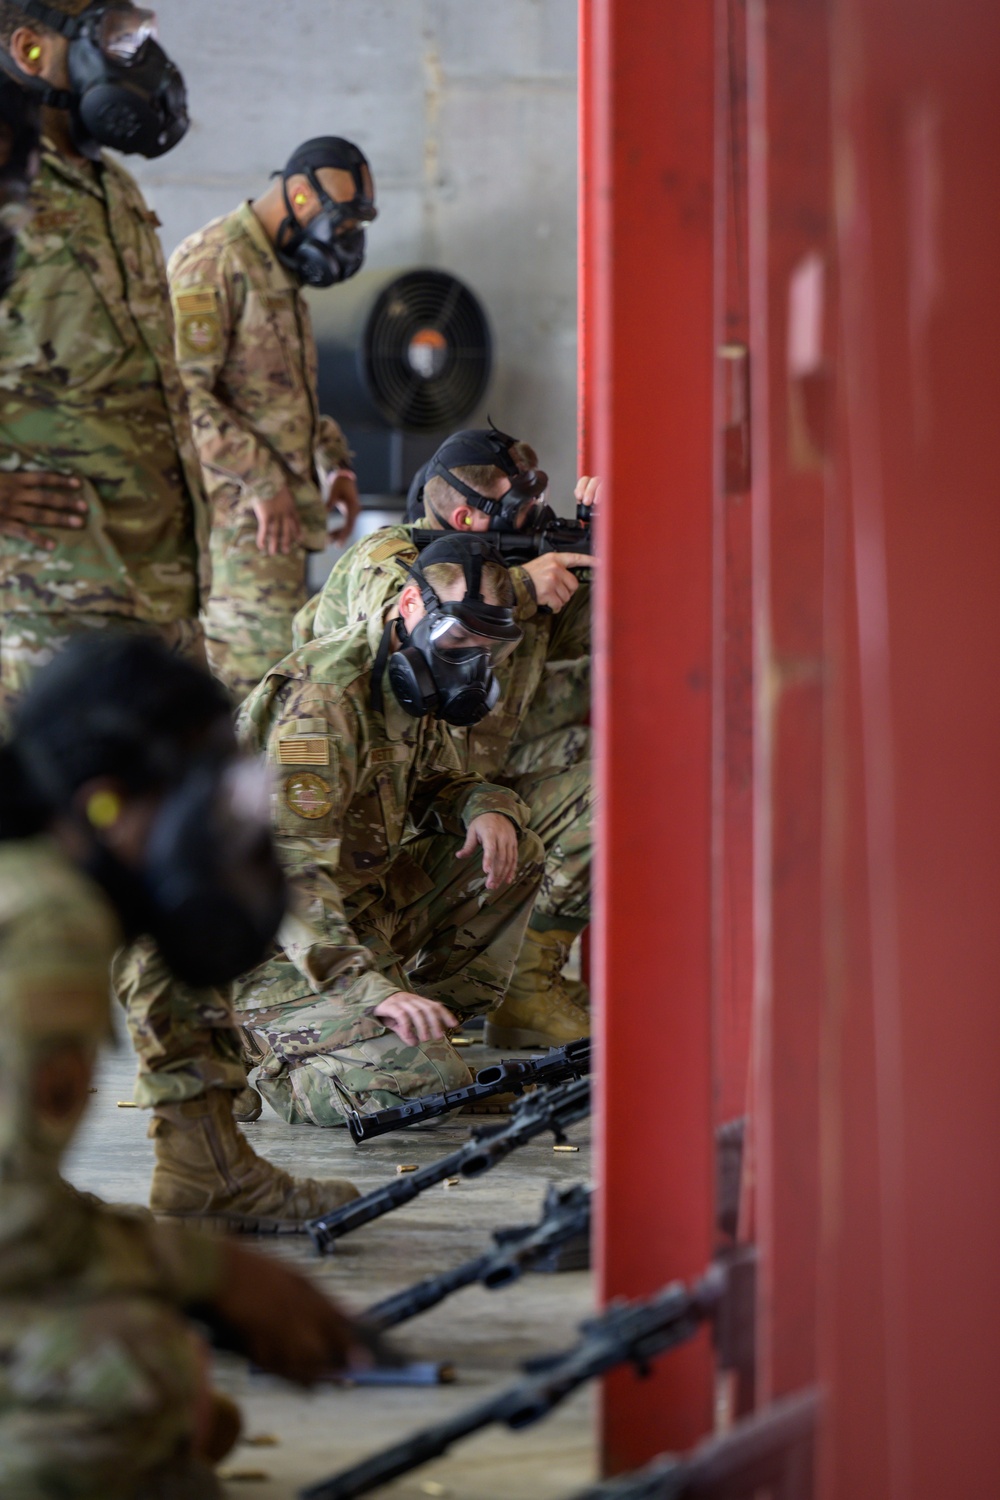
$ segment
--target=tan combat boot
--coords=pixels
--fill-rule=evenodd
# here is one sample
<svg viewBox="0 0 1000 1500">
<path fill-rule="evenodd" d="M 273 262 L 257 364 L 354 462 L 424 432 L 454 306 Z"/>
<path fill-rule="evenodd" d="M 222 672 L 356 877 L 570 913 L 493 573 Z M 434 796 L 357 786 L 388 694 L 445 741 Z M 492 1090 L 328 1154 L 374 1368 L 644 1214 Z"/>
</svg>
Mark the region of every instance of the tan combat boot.
<svg viewBox="0 0 1000 1500">
<path fill-rule="evenodd" d="M 586 1004 L 581 1002 L 587 994 L 586 986 L 566 979 L 561 973 L 577 933 L 561 930 L 539 931 L 529 926 L 506 996 L 502 1003 L 485 1019 L 484 1040 L 487 1045 L 501 1049 L 533 1048 L 559 1046 L 590 1035 L 590 1018 Z"/>
<path fill-rule="evenodd" d="M 156 1107 L 150 1131 L 155 1143 L 156 1162 L 149 1196 L 153 1213 L 185 1219 L 202 1227 L 238 1232 L 303 1233 L 307 1221 L 326 1214 L 359 1196 L 352 1183 L 340 1180 L 295 1179 L 256 1154 L 234 1123 L 231 1093 L 213 1089 L 200 1099 Z"/>
<path fill-rule="evenodd" d="M 233 1114 L 237 1123 L 242 1124 L 254 1123 L 262 1116 L 263 1102 L 261 1095 L 248 1082 L 244 1088 L 232 1095 L 233 1105 Z"/>
</svg>

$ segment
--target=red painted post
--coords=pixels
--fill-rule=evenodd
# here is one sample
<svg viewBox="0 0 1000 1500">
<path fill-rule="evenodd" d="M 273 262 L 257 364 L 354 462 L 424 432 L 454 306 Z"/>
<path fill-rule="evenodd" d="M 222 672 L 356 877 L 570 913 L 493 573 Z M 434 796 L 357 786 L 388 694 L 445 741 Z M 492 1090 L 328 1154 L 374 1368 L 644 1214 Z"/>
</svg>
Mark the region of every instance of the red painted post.
<svg viewBox="0 0 1000 1500">
<path fill-rule="evenodd" d="M 752 486 L 751 419 L 752 386 L 749 351 L 746 0 L 717 0 L 717 265 L 718 269 L 717 394 L 721 448 L 718 475 L 718 591 L 716 638 L 716 758 L 718 823 L 715 861 L 717 923 L 715 996 L 716 1118 L 721 1123 L 746 1114 L 748 1106 L 748 1082 L 752 1026 L 754 955 L 753 857 L 754 853 Z"/>
<path fill-rule="evenodd" d="M 595 392 L 597 469 L 606 476 L 597 645 L 600 823 L 594 968 L 601 1058 L 598 1125 L 598 1254 L 601 1297 L 648 1294 L 672 1278 L 698 1276 L 713 1250 L 712 1037 L 712 751 L 714 426 L 714 15 L 706 0 L 595 0 L 584 11 L 594 78 L 589 189 L 593 211 Z M 686 1448 L 712 1427 L 712 1355 L 707 1335 L 660 1361 L 648 1382 L 626 1372 L 606 1383 L 601 1424 L 605 1467 L 611 1472 L 635 1465 L 666 1448 Z"/>
<path fill-rule="evenodd" d="M 761 1402 L 795 1390 L 814 1380 L 819 1229 L 819 1046 L 825 975 L 822 916 L 823 737 L 826 681 L 824 609 L 832 350 L 836 324 L 829 137 L 829 63 L 827 0 L 749 0 L 751 362 L 754 373 L 752 443 L 755 462 L 756 848 L 757 972 L 755 1018 L 755 1222 L 759 1250 L 758 1397 Z"/>
<path fill-rule="evenodd" d="M 593 0 L 579 0 L 578 45 L 578 251 L 577 304 L 578 417 L 577 475 L 594 475 L 595 469 L 596 389 L 595 349 L 598 312 L 596 265 L 597 247 L 595 229 L 596 195 L 593 174 L 595 169 L 594 146 L 596 123 L 595 99 L 597 91 L 596 65 L 593 47 L 594 15 Z M 586 984 L 592 983 L 592 929 L 587 927 L 581 937 L 581 977 Z"/>
<path fill-rule="evenodd" d="M 578 83 L 579 114 L 578 159 L 578 292 L 577 300 L 578 418 L 577 462 L 579 474 L 591 474 L 594 469 L 595 395 L 595 330 L 597 307 L 594 268 L 596 251 L 594 221 L 596 206 L 594 171 L 595 95 L 597 84 L 593 42 L 594 20 L 594 0 L 579 0 Z"/>
<path fill-rule="evenodd" d="M 995 1500 L 1000 1472 L 1000 1280 L 1000 1195 L 996 1191 L 1000 1129 L 1000 780 L 1000 508 L 997 498 L 1000 192 L 1000 11 L 993 0 L 834 0 L 834 143 L 842 288 L 844 445 L 837 474 L 850 503 L 838 643 L 844 669 L 830 737 L 840 854 L 831 877 L 832 988 L 824 1094 L 826 1275 L 822 1307 L 824 1366 L 829 1388 L 823 1482 L 825 1500 Z"/>
</svg>

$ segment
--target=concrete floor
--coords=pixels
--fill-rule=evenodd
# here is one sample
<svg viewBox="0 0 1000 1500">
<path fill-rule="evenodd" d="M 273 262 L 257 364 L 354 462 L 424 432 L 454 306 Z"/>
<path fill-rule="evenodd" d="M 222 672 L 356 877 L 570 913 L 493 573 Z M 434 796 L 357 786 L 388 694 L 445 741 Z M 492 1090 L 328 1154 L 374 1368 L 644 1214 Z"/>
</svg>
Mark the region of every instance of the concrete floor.
<svg viewBox="0 0 1000 1500">
<path fill-rule="evenodd" d="M 270 1441 L 242 1443 L 224 1466 L 227 1495 L 269 1500 L 292 1500 L 298 1489 L 426 1425 L 442 1419 L 511 1382 L 523 1358 L 573 1343 L 576 1326 L 592 1311 L 591 1277 L 583 1272 L 529 1277 L 505 1290 L 467 1289 L 394 1333 L 393 1340 L 413 1359 L 448 1361 L 458 1369 L 457 1384 L 432 1388 L 385 1390 L 334 1388 L 303 1395 L 270 1378 L 249 1375 L 241 1360 L 219 1356 L 216 1382 L 244 1408 L 247 1436 Z M 485 1176 L 452 1189 L 436 1188 L 389 1217 L 350 1236 L 324 1261 L 316 1256 L 308 1239 L 258 1240 L 258 1247 L 308 1271 L 348 1307 L 362 1308 L 423 1276 L 455 1265 L 489 1247 L 491 1229 L 537 1220 L 546 1185 L 590 1179 L 589 1130 L 584 1122 L 570 1132 L 579 1154 L 553 1153 L 551 1138 L 533 1143 Z M 587 1389 L 537 1426 L 517 1434 L 494 1428 L 380 1493 L 401 1497 L 443 1496 L 456 1500 L 556 1500 L 571 1495 L 594 1477 L 594 1391 Z M 427 1163 L 458 1145 L 468 1133 L 468 1121 L 453 1120 L 416 1133 L 396 1133 L 355 1149 L 345 1132 L 286 1126 L 266 1109 L 260 1121 L 245 1128 L 256 1150 L 290 1170 L 317 1176 L 351 1177 L 363 1191 L 392 1177 L 399 1162 Z M 152 1159 L 145 1112 L 117 1107 L 132 1096 L 134 1061 L 125 1043 L 103 1060 L 92 1108 L 69 1162 L 68 1175 L 76 1185 L 116 1201 L 146 1202 Z M 498 1056 L 478 1044 L 465 1052 L 473 1071 Z"/>
</svg>

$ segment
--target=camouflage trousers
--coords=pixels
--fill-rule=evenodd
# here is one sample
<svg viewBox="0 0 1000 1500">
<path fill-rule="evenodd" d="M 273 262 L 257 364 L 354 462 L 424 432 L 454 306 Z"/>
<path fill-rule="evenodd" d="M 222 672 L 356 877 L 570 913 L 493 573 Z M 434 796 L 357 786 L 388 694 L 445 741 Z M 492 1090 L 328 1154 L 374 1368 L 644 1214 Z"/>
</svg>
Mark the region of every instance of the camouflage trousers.
<svg viewBox="0 0 1000 1500">
<path fill-rule="evenodd" d="M 595 809 L 591 759 L 592 733 L 586 726 L 575 726 L 549 731 L 513 749 L 501 779 L 527 803 L 531 810 L 530 828 L 540 837 L 545 851 L 545 871 L 532 919 L 532 927 L 582 929 L 590 921 L 591 858 Z"/>
<path fill-rule="evenodd" d="M 134 1096 L 136 1103 L 144 1107 L 183 1102 L 200 1097 L 213 1087 L 237 1092 L 246 1085 L 246 1063 L 228 994 L 222 991 L 194 989 L 173 977 L 152 940 L 143 937 L 117 953 L 112 968 L 112 984 L 118 999 L 125 1007 L 130 1035 L 138 1059 L 139 1071 Z"/>
<path fill-rule="evenodd" d="M 212 587 L 203 614 L 209 663 L 214 674 L 225 684 L 238 704 L 293 647 L 292 626 L 295 615 L 306 601 L 306 549 L 297 545 L 286 555 L 271 556 L 261 552 L 256 545 L 256 519 L 252 516 L 232 520 L 214 519 L 211 534 Z"/>
<path fill-rule="evenodd" d="M 346 913 L 359 942 L 368 949 L 379 972 L 404 990 L 442 1001 L 460 1017 L 486 1012 L 502 1000 L 521 946 L 542 871 L 542 850 L 537 837 L 528 831 L 519 840 L 519 861 L 514 881 L 502 891 L 487 891 L 480 852 L 460 862 L 455 857 L 462 841 L 442 835 L 412 841 L 379 883 L 347 904 Z M 471 1074 L 447 1039 L 409 1047 L 390 1029 L 343 1045 L 344 1015 L 335 995 L 316 994 L 284 955 L 264 964 L 237 987 L 238 1016 L 269 1048 L 256 1085 L 277 1113 L 291 1124 L 341 1125 L 345 1100 L 364 1114 L 397 1104 L 402 1100 L 467 1084 Z"/>
<path fill-rule="evenodd" d="M 531 920 L 533 927 L 581 929 L 590 922 L 591 866 L 594 814 L 594 797 L 591 765 L 589 761 L 563 770 L 540 771 L 504 780 L 528 805 L 531 811 L 529 827 L 541 840 L 545 855 L 544 872 Z"/>
<path fill-rule="evenodd" d="M 591 706 L 591 660 L 589 656 L 566 661 L 547 663 L 537 690 L 515 736 L 512 758 L 535 747 L 535 755 L 547 742 L 558 753 L 560 732 L 585 736 L 588 747 L 591 733 L 587 727 Z M 577 756 L 569 760 L 554 763 L 563 766 L 574 762 Z M 584 753 L 590 755 L 589 747 Z"/>
<path fill-rule="evenodd" d="M 0 622 L 0 731 L 6 732 L 10 716 L 38 670 L 52 660 L 74 635 L 91 630 L 115 630 L 132 633 L 156 633 L 172 650 L 205 666 L 205 646 L 201 623 L 195 619 L 180 619 L 161 626 L 129 617 L 111 614 L 11 613 L 3 616 Z"/>
<path fill-rule="evenodd" d="M 589 726 L 579 724 L 546 731 L 530 739 L 518 740 L 512 748 L 504 765 L 503 776 L 507 778 L 534 773 L 565 770 L 585 762 L 590 764 L 593 752 L 593 733 Z"/>
</svg>

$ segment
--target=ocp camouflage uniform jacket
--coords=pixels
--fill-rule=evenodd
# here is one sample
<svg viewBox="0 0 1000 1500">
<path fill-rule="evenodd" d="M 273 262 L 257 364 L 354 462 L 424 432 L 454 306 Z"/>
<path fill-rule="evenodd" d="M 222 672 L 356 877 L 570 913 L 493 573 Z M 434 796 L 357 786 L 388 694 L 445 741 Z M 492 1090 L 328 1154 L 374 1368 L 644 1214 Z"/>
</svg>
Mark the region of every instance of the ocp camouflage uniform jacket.
<svg viewBox="0 0 1000 1500">
<path fill-rule="evenodd" d="M 110 1036 L 109 971 L 111 956 L 121 940 L 116 917 L 100 890 L 73 867 L 47 837 L 0 842 L 0 1415 L 25 1392 L 6 1388 L 17 1376 L 16 1351 L 21 1340 L 36 1339 L 34 1358 L 40 1360 L 47 1327 L 31 1335 L 32 1308 L 59 1310 L 85 1299 L 137 1294 L 183 1306 L 207 1300 L 221 1284 L 222 1260 L 216 1243 L 178 1226 L 159 1225 L 140 1210 L 118 1210 L 74 1192 L 59 1176 L 60 1160 L 75 1134 L 76 1117 L 58 1110 L 48 1119 L 38 1076 L 51 1047 L 71 1043 L 90 1053 Z M 81 1368 L 80 1379 L 102 1379 L 99 1359 L 89 1376 Z"/>
<path fill-rule="evenodd" d="M 509 569 L 516 596 L 516 618 L 524 633 L 523 640 L 497 671 L 503 695 L 496 709 L 472 729 L 450 731 L 464 767 L 485 777 L 499 777 L 541 685 L 547 664 L 575 661 L 591 655 L 590 586 L 584 582 L 558 616 L 539 610 L 530 576 L 519 566 Z M 408 569 L 419 555 L 406 526 L 391 526 L 360 539 L 337 561 L 317 601 L 308 603 L 296 618 L 296 639 L 304 639 L 310 631 L 315 640 L 356 621 L 379 620 L 408 580 Z M 544 722 L 536 707 L 532 717 L 540 725 L 536 732 L 584 721 L 589 710 L 589 674 L 564 675 L 552 681 L 549 709 Z M 426 520 L 415 524 L 418 528 L 429 529 Z"/>
<path fill-rule="evenodd" d="M 190 399 L 196 441 L 213 510 L 223 507 L 231 513 L 255 500 L 269 500 L 287 486 L 294 498 L 303 527 L 303 545 L 319 551 L 327 544 L 326 515 L 321 490 L 321 476 L 349 463 L 350 450 L 336 421 L 319 413 L 317 402 L 317 356 L 307 301 L 295 278 L 282 266 L 250 203 L 188 237 L 172 255 L 168 268 L 177 328 L 177 356 Z"/>
<path fill-rule="evenodd" d="M 413 718 L 399 706 L 384 674 L 384 712 L 375 711 L 370 704 L 373 664 L 383 633 L 381 617 L 324 637 L 291 654 L 272 670 L 244 704 L 239 719 L 240 734 L 251 750 L 265 751 L 277 779 L 273 818 L 281 859 L 293 885 L 295 915 L 286 920 L 280 939 L 288 963 L 276 972 L 273 962 L 242 982 L 239 1008 L 263 1011 L 302 994 L 304 989 L 336 996 L 345 1021 L 338 1046 L 380 1034 L 385 1026 L 369 1013 L 402 985 L 378 970 L 369 949 L 358 942 L 349 917 L 381 903 L 401 908 L 430 888 L 430 879 L 402 849 L 404 837 L 417 831 L 450 833 L 461 839 L 472 820 L 492 811 L 508 816 L 521 832 L 527 827 L 528 809 L 514 793 L 461 769 L 452 741 L 438 720 Z"/>
<path fill-rule="evenodd" d="M 6 470 L 56 471 L 80 477 L 89 512 L 84 530 L 50 529 L 51 553 L 24 539 L 0 536 L 0 611 L 115 614 L 163 625 L 198 613 L 199 550 L 207 541 L 204 499 L 184 387 L 177 369 L 166 276 L 154 216 L 130 176 L 110 158 L 86 166 L 69 163 L 46 143 L 31 199 L 36 214 L 21 236 L 16 282 L 0 309 L 0 467 Z"/>
</svg>

